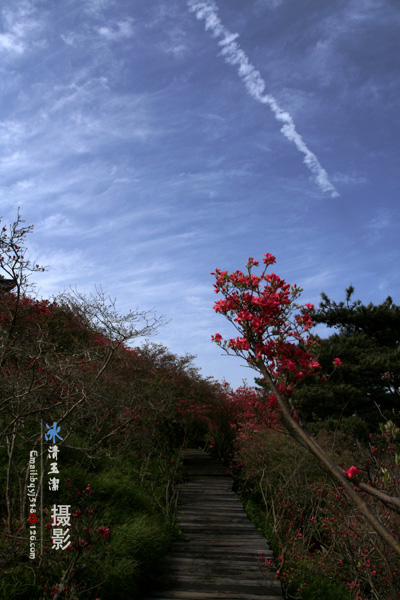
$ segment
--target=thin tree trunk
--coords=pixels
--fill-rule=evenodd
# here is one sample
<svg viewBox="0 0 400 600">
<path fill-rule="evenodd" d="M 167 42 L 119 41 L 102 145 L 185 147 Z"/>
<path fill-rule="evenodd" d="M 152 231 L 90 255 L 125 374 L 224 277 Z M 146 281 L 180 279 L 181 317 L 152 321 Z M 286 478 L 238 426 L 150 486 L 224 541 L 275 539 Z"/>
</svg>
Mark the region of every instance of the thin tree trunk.
<svg viewBox="0 0 400 600">
<path fill-rule="evenodd" d="M 284 424 L 293 438 L 315 456 L 331 477 L 343 487 L 355 505 L 386 544 L 392 548 L 396 553 L 400 555 L 400 544 L 389 532 L 372 512 L 367 504 L 362 498 L 344 474 L 329 457 L 319 445 L 297 422 L 291 414 L 275 384 L 272 380 L 264 364 L 258 360 L 257 365 L 271 389 L 276 399 L 279 410 Z"/>
</svg>

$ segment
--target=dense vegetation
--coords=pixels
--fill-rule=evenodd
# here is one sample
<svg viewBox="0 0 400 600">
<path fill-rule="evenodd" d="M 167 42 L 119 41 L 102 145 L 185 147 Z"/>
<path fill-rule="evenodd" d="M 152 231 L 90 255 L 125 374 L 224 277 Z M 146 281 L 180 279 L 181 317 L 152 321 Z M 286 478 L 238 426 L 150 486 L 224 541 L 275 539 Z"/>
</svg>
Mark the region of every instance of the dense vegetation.
<svg viewBox="0 0 400 600">
<path fill-rule="evenodd" d="M 245 272 L 215 270 L 215 290 L 224 298 L 215 303 L 214 309 L 230 321 L 239 335 L 226 341 L 217 332 L 213 340 L 227 352 L 241 357 L 259 373 L 259 393 L 244 389 L 233 394 L 232 401 L 239 408 L 230 426 L 235 435 L 231 446 L 232 464 L 242 496 L 252 516 L 274 545 L 279 575 L 288 598 L 319 600 L 328 598 L 391 599 L 400 598 L 400 469 L 399 360 L 400 356 L 399 323 L 400 308 L 389 298 L 381 305 L 364 307 L 359 300 L 351 304 L 352 287 L 347 290 L 346 304 L 333 302 L 324 295 L 318 312 L 309 304 L 302 306 L 296 302 L 301 291 L 267 270 L 276 260 L 271 254 L 264 254 L 262 275 L 255 275 L 252 270 L 260 264 L 250 257 Z M 340 332 L 323 341 L 310 331 L 315 320 L 340 328 Z M 273 568 L 266 559 L 261 559 L 263 569 Z"/>
<path fill-rule="evenodd" d="M 0 505 L 3 533 L 0 545 L 0 597 L 9 599 L 84 598 L 136 598 L 144 585 L 157 579 L 160 561 L 177 531 L 175 525 L 176 483 L 181 476 L 180 453 L 188 431 L 179 421 L 181 402 L 185 399 L 198 403 L 216 394 L 218 386 L 201 378 L 193 366 L 191 356 L 177 357 L 162 346 L 148 342 L 141 347 L 132 347 L 136 339 L 152 335 L 163 321 L 153 314 L 135 310 L 126 315 L 119 314 L 114 303 L 100 290 L 88 297 L 72 290 L 51 301 L 35 299 L 29 288 L 29 274 L 41 268 L 25 259 L 24 241 L 29 230 L 19 220 L 1 233 L 1 251 L 3 271 L 8 280 L 0 288 L 0 361 L 1 365 L 0 414 L 0 480 L 5 483 Z M 54 544 L 55 536 L 62 540 L 58 548 Z M 61 518 L 54 519 L 54 505 Z M 27 522 L 31 514 L 38 524 Z M 36 468 L 29 470 L 31 458 Z"/>
<path fill-rule="evenodd" d="M 153 314 L 136 310 L 122 316 L 101 289 L 88 297 L 72 290 L 52 300 L 36 300 L 29 286 L 29 273 L 41 269 L 25 259 L 25 238 L 29 231 L 18 218 L 9 230 L 3 228 L 0 238 L 2 268 L 10 283 L 0 282 L 0 360 L 1 364 L 0 413 L 0 477 L 5 483 L 0 510 L 4 532 L 0 545 L 0 598 L 32 600 L 138 598 L 148 584 L 162 578 L 159 561 L 179 532 L 175 526 L 176 484 L 182 478 L 181 451 L 187 445 L 206 445 L 230 466 L 236 485 L 250 516 L 272 543 L 280 578 L 287 597 L 306 600 L 399 599 L 400 555 L 372 527 L 347 490 L 353 487 L 394 540 L 400 537 L 399 308 L 389 299 L 379 306 L 351 302 L 352 289 L 348 289 L 346 303 L 337 304 L 324 296 L 319 311 L 308 305 L 297 313 L 290 330 L 289 286 L 272 273 L 265 291 L 257 295 L 260 279 L 237 272 L 231 276 L 217 270 L 217 285 L 226 291 L 228 284 L 236 286 L 235 294 L 216 304 L 218 311 L 227 314 L 244 336 L 229 341 L 224 347 L 244 356 L 254 344 L 253 366 L 260 356 L 269 357 L 269 368 L 275 377 L 260 376 L 258 389 L 245 385 L 233 391 L 228 384 L 203 379 L 192 364 L 193 356 L 176 357 L 163 346 L 148 342 L 135 347 L 136 340 L 151 336 L 164 321 Z M 295 442 L 279 404 L 279 394 L 283 395 L 293 417 L 341 472 L 338 480 L 332 479 L 315 454 Z M 312 319 L 340 329 L 326 340 L 304 335 L 312 327 Z M 275 328 L 266 342 L 262 337 L 263 318 Z M 32 560 L 32 522 L 27 521 L 28 514 L 38 516 Z M 267 570 L 275 567 L 261 556 L 260 567 Z M 38 476 L 29 468 L 34 455 Z M 240 298 L 249 303 L 246 309 L 236 301 Z M 257 263 L 249 258 L 248 271 Z M 63 540 L 57 550 L 55 536 Z"/>
<path fill-rule="evenodd" d="M 305 419 L 316 423 L 331 420 L 350 426 L 353 420 L 353 427 L 359 427 L 358 433 L 361 435 L 360 419 L 364 425 L 364 434 L 378 429 L 379 423 L 391 419 L 393 409 L 400 411 L 400 307 L 395 305 L 390 297 L 378 305 L 364 305 L 360 300 L 350 301 L 355 290 L 350 286 L 346 291 L 346 301 L 336 303 L 323 294 L 319 309 L 313 312 L 314 323 L 323 323 L 336 331 L 327 338 L 319 340 L 320 345 L 317 351 L 318 360 L 325 371 L 329 370 L 333 356 L 340 356 L 344 367 L 337 371 L 322 385 L 317 386 L 314 381 L 305 381 L 296 389 L 296 399 Z"/>
</svg>

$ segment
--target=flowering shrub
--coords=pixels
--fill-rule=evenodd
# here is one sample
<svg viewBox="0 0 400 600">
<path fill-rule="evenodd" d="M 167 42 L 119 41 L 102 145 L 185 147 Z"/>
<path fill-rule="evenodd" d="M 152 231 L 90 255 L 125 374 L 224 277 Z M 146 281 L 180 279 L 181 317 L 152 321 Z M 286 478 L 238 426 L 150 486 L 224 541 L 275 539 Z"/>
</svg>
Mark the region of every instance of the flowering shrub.
<svg viewBox="0 0 400 600">
<path fill-rule="evenodd" d="M 260 276 L 255 276 L 251 270 L 260 264 L 250 257 L 246 265 L 247 273 L 238 272 L 230 273 L 217 269 L 212 273 L 216 280 L 214 287 L 216 293 L 221 293 L 223 298 L 214 304 L 215 311 L 224 315 L 232 324 L 240 335 L 225 341 L 219 333 L 211 339 L 228 352 L 241 357 L 252 367 L 260 372 L 269 403 L 277 408 L 282 422 L 292 437 L 318 459 L 330 475 L 333 481 L 346 492 L 346 496 L 389 547 L 400 555 L 400 544 L 393 533 L 386 528 L 353 484 L 390 506 L 396 505 L 396 500 L 370 485 L 357 483 L 357 468 L 353 466 L 347 472 L 343 472 L 312 436 L 302 426 L 301 419 L 291 402 L 294 386 L 305 377 L 313 376 L 321 367 L 315 357 L 316 342 L 309 332 L 313 325 L 311 313 L 313 306 L 309 304 L 301 306 L 296 302 L 302 289 L 295 285 L 291 286 L 274 273 L 267 274 L 267 268 L 275 262 L 275 256 L 266 253 L 263 260 L 264 266 Z M 338 357 L 333 360 L 334 368 L 341 368 L 341 361 Z"/>
<path fill-rule="evenodd" d="M 343 489 L 331 482 L 319 468 L 315 460 L 302 449 L 296 448 L 291 439 L 278 432 L 266 432 L 239 448 L 237 458 L 242 464 L 242 490 L 253 489 L 252 497 L 256 497 L 257 489 L 262 503 L 267 535 L 277 547 L 276 560 L 280 578 L 289 598 L 324 598 L 327 593 L 324 583 L 332 582 L 333 590 L 338 585 L 337 597 L 352 597 L 367 600 L 374 598 L 399 599 L 400 560 L 392 550 L 387 548 L 370 527 L 367 521 L 353 506 Z M 362 472 L 366 472 L 371 455 L 366 449 L 360 449 L 354 454 L 354 440 L 344 435 L 324 433 L 319 435 L 320 444 L 334 454 L 339 461 L 355 458 L 359 464 L 365 460 L 365 468 Z M 374 510 L 396 536 L 400 535 L 400 515 L 375 502 Z M 386 465 L 396 452 L 397 446 L 392 451 L 388 443 L 385 454 Z M 263 563 L 263 568 L 270 572 L 274 569 L 274 564 Z M 389 473 L 393 477 L 399 474 L 394 470 Z"/>
<path fill-rule="evenodd" d="M 296 301 L 302 290 L 295 283 L 292 287 L 274 273 L 266 274 L 267 268 L 277 261 L 273 255 L 265 253 L 263 262 L 265 266 L 260 276 L 254 276 L 252 269 L 260 264 L 251 257 L 247 263 L 247 274 L 237 271 L 231 274 L 217 269 L 212 273 L 216 279 L 214 287 L 216 293 L 221 293 L 225 298 L 217 301 L 214 306 L 215 311 L 227 317 L 241 335 L 226 342 L 219 333 L 211 338 L 227 351 L 233 351 L 255 367 L 261 361 L 265 364 L 271 378 L 275 381 L 280 392 L 290 396 L 296 381 L 312 374 L 321 367 L 313 355 L 315 342 L 309 331 L 313 324 L 310 313 L 314 308 L 312 304 L 298 305 Z"/>
<path fill-rule="evenodd" d="M 98 533 L 104 538 L 108 538 L 110 534 L 110 532 L 109 528 L 103 527 L 105 526 L 101 526 L 97 529 L 97 533 Z"/>
<path fill-rule="evenodd" d="M 1 481 L 5 482 L 5 493 L 0 500 L 0 510 L 3 516 L 4 535 L 0 545 L 0 597 L 40 599 L 121 598 L 133 595 L 145 571 L 151 566 L 153 577 L 160 554 L 164 553 L 171 537 L 176 496 L 175 484 L 180 464 L 178 447 L 182 440 L 178 419 L 177 402 L 185 395 L 194 398 L 206 396 L 212 388 L 191 366 L 191 356 L 177 357 L 163 348 L 147 344 L 139 349 L 128 348 L 128 343 L 141 335 L 150 336 L 162 322 L 151 313 L 134 311 L 121 316 L 112 300 L 99 289 L 88 297 L 73 290 L 52 301 L 37 299 L 30 295 L 29 275 L 42 269 L 25 259 L 25 237 L 33 227 L 22 227 L 19 215 L 15 224 L 0 229 L 0 271 L 7 280 L 0 287 L 0 419 Z M 38 525 L 45 533 L 43 553 L 37 538 L 36 559 L 26 561 L 29 549 L 28 497 L 26 491 L 31 450 L 41 454 L 42 431 L 55 422 L 61 427 L 60 454 L 60 489 L 49 491 L 46 477 L 50 467 L 46 453 L 43 458 L 44 503 L 37 513 Z M 71 545 L 64 550 L 52 548 L 50 508 L 53 504 L 71 505 Z M 40 476 L 35 483 L 35 494 L 40 498 Z"/>
<path fill-rule="evenodd" d="M 234 390 L 225 382 L 221 384 L 215 382 L 216 395 L 201 403 L 192 399 L 182 399 L 179 403 L 180 419 L 187 431 L 188 444 L 201 440 L 206 443 L 209 449 L 214 451 L 224 460 L 230 463 L 233 451 L 240 441 L 244 443 L 252 433 L 276 428 L 279 424 L 279 417 L 272 401 L 265 402 L 263 392 L 245 384 Z"/>
<path fill-rule="evenodd" d="M 344 474 L 350 479 L 352 479 L 358 475 L 361 471 L 358 467 L 354 466 L 351 466 L 351 467 L 344 470 Z"/>
<path fill-rule="evenodd" d="M 316 345 L 310 334 L 312 305 L 299 306 L 296 302 L 300 291 L 297 286 L 290 286 L 274 274 L 266 275 L 266 268 L 275 262 L 274 256 L 267 254 L 264 258 L 265 267 L 258 278 L 251 271 L 259 265 L 252 257 L 247 264 L 247 273 L 215 270 L 215 291 L 225 297 L 214 304 L 216 312 L 224 314 L 237 330 L 237 337 L 225 341 L 219 333 L 211 338 L 229 353 L 238 354 L 261 373 L 264 393 L 248 391 L 236 404 L 235 420 L 231 426 L 236 430 L 234 463 L 245 490 L 252 490 L 252 497 L 259 498 L 264 503 L 270 538 L 280 547 L 277 553 L 278 573 L 289 597 L 306 597 L 312 590 L 314 580 L 321 593 L 334 577 L 339 597 L 398 599 L 399 577 L 398 537 L 400 533 L 398 490 L 400 478 L 395 471 L 400 464 L 399 429 L 391 422 L 381 427 L 381 436 L 371 436 L 369 454 L 363 449 L 354 454 L 354 441 L 336 433 L 331 441 L 328 434 L 317 439 L 301 430 L 301 418 L 291 401 L 296 383 L 319 373 L 320 365 L 314 357 Z M 282 423 L 303 448 L 295 448 L 288 438 L 279 433 Z M 335 370 L 344 367 L 341 359 L 337 357 L 331 360 Z M 274 564 L 261 558 L 263 569 L 274 569 Z M 259 406 L 267 412 L 268 418 L 259 420 Z M 321 463 L 333 477 L 330 481 L 319 467 Z M 319 376 L 322 383 L 328 376 Z M 371 523 L 380 536 L 371 529 Z M 312 453 L 306 455 L 304 447 Z M 368 506 L 366 493 L 370 498 Z"/>
</svg>

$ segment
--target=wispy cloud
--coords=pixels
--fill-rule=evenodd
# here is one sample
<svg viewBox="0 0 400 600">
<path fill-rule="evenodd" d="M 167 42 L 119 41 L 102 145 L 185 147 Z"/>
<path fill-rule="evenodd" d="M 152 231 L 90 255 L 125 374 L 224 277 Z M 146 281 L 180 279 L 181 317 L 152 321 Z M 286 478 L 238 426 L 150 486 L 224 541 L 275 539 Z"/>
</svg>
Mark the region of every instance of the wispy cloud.
<svg viewBox="0 0 400 600">
<path fill-rule="evenodd" d="M 163 28 L 165 32 L 165 39 L 160 45 L 161 49 L 167 54 L 177 59 L 184 57 L 187 53 L 188 49 L 186 37 L 186 33 L 185 29 L 174 23 L 174 24 L 167 23 L 165 27 Z"/>
<path fill-rule="evenodd" d="M 282 5 L 283 1 L 284 0 L 256 0 L 256 8 L 265 8 L 274 9 Z"/>
<path fill-rule="evenodd" d="M 391 236 L 396 237 L 397 242 L 400 227 L 398 226 L 399 220 L 399 210 L 390 210 L 384 207 L 382 207 L 377 209 L 373 217 L 366 224 L 365 234 L 364 238 L 369 246 L 380 243 L 381 247 L 385 247 L 386 252 L 390 245 Z M 387 257 L 388 264 L 396 264 L 396 259 L 394 255 Z"/>
<path fill-rule="evenodd" d="M 314 32 L 317 36 L 317 40 L 307 52 L 310 63 L 307 67 L 320 82 L 324 86 L 336 85 L 340 76 L 340 90 L 343 98 L 344 93 L 354 94 L 357 89 L 355 82 L 359 76 L 365 77 L 362 69 L 368 60 L 368 76 L 367 85 L 373 82 L 375 88 L 380 85 L 382 77 L 389 74 L 385 63 L 397 53 L 390 34 L 393 30 L 397 31 L 400 23 L 400 14 L 395 3 L 385 0 L 349 0 L 338 5 L 336 11 L 327 11 L 325 16 L 315 24 Z M 359 88 L 360 101 L 375 103 L 374 90 Z M 374 45 L 370 45 L 369 40 L 373 37 L 380 42 Z M 348 40 L 352 40 L 353 48 L 349 48 Z M 377 73 L 373 67 L 378 66 Z M 384 89 L 388 89 L 385 81 Z M 381 55 L 384 62 L 379 59 Z"/>
<path fill-rule="evenodd" d="M 0 49 L 8 53 L 19 55 L 24 53 L 28 46 L 31 32 L 38 29 L 40 25 L 39 21 L 35 18 L 35 7 L 30 1 L 20 1 L 12 10 L 8 9 L 3 9 L 2 13 L 3 31 L 0 35 Z"/>
<path fill-rule="evenodd" d="M 354 185 L 362 185 L 368 183 L 368 178 L 364 175 L 359 174 L 352 172 L 348 173 L 336 173 L 332 178 L 334 181 L 343 185 L 351 186 Z"/>
<path fill-rule="evenodd" d="M 0 36 L 0 48 L 7 51 L 11 51 L 17 54 L 23 53 L 25 47 L 22 41 L 20 40 L 14 35 L 10 33 L 2 33 Z"/>
<path fill-rule="evenodd" d="M 119 41 L 133 36 L 133 30 L 132 19 L 127 19 L 115 22 L 112 26 L 103 26 L 96 28 L 99 35 L 109 41 Z"/>
<path fill-rule="evenodd" d="M 268 105 L 277 121 L 283 124 L 281 131 L 288 140 L 294 143 L 296 147 L 304 156 L 304 162 L 313 174 L 317 184 L 323 192 L 327 192 L 333 197 L 337 197 L 339 194 L 329 179 L 328 175 L 316 156 L 308 147 L 301 136 L 297 131 L 291 115 L 281 107 L 273 96 L 264 93 L 266 85 L 260 74 L 250 62 L 246 54 L 240 47 L 236 40 L 239 36 L 230 32 L 222 23 L 217 13 L 218 9 L 213 0 L 188 0 L 187 4 L 190 11 L 195 13 L 198 20 L 204 19 L 206 30 L 211 30 L 215 38 L 221 38 L 219 44 L 222 49 L 221 53 L 225 58 L 226 62 L 238 68 L 238 73 L 243 81 L 248 92 L 258 102 Z"/>
<path fill-rule="evenodd" d="M 113 0 L 87 0 L 84 4 L 84 10 L 89 14 L 99 15 L 106 9 L 113 5 Z"/>
</svg>

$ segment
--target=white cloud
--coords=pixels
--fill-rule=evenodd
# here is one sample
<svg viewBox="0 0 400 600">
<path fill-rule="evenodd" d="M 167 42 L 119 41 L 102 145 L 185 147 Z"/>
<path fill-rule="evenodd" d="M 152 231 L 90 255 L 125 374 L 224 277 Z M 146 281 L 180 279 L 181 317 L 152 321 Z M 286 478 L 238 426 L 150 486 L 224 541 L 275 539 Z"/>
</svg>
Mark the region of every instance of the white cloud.
<svg viewBox="0 0 400 600">
<path fill-rule="evenodd" d="M 22 151 L 16 151 L 11 154 L 4 156 L 0 158 L 0 172 L 5 173 L 11 169 L 23 166 L 27 164 L 27 153 Z"/>
<path fill-rule="evenodd" d="M 366 225 L 366 233 L 365 238 L 368 245 L 376 244 L 378 241 L 383 242 L 384 236 L 399 229 L 399 227 L 393 224 L 399 224 L 398 211 L 392 211 L 392 212 L 385 208 L 382 208 L 377 210 L 374 218 L 370 219 Z M 394 264 L 397 260 L 394 256 L 391 263 Z"/>
<path fill-rule="evenodd" d="M 32 243 L 28 258 L 34 257 L 34 262 L 42 266 L 48 266 L 47 272 L 35 276 L 38 286 L 38 291 L 42 297 L 50 297 L 60 292 L 71 285 L 85 285 L 87 281 L 89 286 L 91 281 L 98 274 L 97 270 L 98 266 L 93 260 L 89 259 L 86 253 L 80 249 L 68 248 L 67 250 L 57 249 L 51 249 L 45 250 L 37 247 Z"/>
<path fill-rule="evenodd" d="M 274 9 L 282 5 L 283 4 L 283 0 L 256 0 L 256 9 L 260 9 L 265 8 Z"/>
<path fill-rule="evenodd" d="M 345 87 L 348 80 L 352 80 L 357 72 L 358 64 L 356 60 L 350 60 L 346 48 L 349 40 L 358 40 L 361 33 L 371 29 L 371 35 L 376 36 L 378 31 L 386 25 L 392 26 L 396 21 L 400 26 L 400 13 L 385 0 L 350 0 L 340 5 L 315 27 L 319 37 L 310 51 L 311 68 L 314 74 L 318 76 L 322 85 L 330 86 L 334 81 L 337 85 L 339 76 L 341 87 Z"/>
<path fill-rule="evenodd" d="M 111 26 L 105 26 L 97 27 L 97 31 L 99 35 L 109 41 L 118 41 L 132 37 L 134 33 L 133 26 L 133 19 L 127 19 L 123 21 L 117 21 Z"/>
<path fill-rule="evenodd" d="M 362 185 L 368 183 L 368 178 L 363 175 L 359 175 L 353 172 L 354 173 L 335 173 L 332 179 L 337 183 L 348 185 Z"/>
<path fill-rule="evenodd" d="M 368 227 L 373 230 L 377 231 L 381 231 L 385 229 L 391 224 L 392 220 L 392 218 L 388 211 L 380 211 L 380 214 L 375 218 L 370 220 L 368 224 Z"/>
<path fill-rule="evenodd" d="M 84 5 L 84 9 L 87 13 L 97 15 L 101 14 L 104 10 L 114 5 L 114 0 L 85 0 Z"/>
<path fill-rule="evenodd" d="M 165 123 L 153 122 L 152 95 L 119 94 L 109 90 L 107 77 L 101 77 L 85 79 L 85 73 L 77 73 L 75 78 L 67 84 L 55 86 L 39 85 L 24 99 L 23 110 L 14 110 L 13 118 L 0 121 L 0 171 L 2 175 L 1 187 L 5 193 L 11 191 L 18 197 L 23 191 L 17 182 L 35 180 L 34 194 L 44 193 L 50 187 L 67 190 L 76 182 L 76 188 L 83 185 L 85 190 L 92 180 L 87 174 L 96 161 L 96 156 L 106 147 L 111 151 L 119 145 L 131 142 L 146 144 L 165 135 Z M 110 162 L 106 169 L 104 163 L 95 171 L 99 181 L 107 180 L 110 186 L 115 179 L 128 177 L 130 182 L 137 181 L 137 173 L 128 168 L 110 173 Z M 87 168 L 85 159 L 79 167 L 75 165 L 70 173 L 69 163 L 75 155 L 93 155 Z M 57 185 L 61 168 L 64 174 Z"/>
<path fill-rule="evenodd" d="M 4 26 L 4 31 L 0 35 L 0 49 L 8 53 L 20 55 L 26 51 L 30 44 L 32 36 L 36 31 L 42 27 L 42 23 L 36 16 L 37 10 L 33 3 L 26 0 L 22 0 L 14 4 L 12 9 L 4 8 L 1 14 Z"/>
<path fill-rule="evenodd" d="M 44 218 L 41 222 L 39 221 L 35 227 L 36 232 L 41 233 L 49 233 L 54 234 L 56 231 L 58 236 L 63 235 L 71 235 L 71 228 L 73 224 L 71 220 L 68 216 L 58 213 L 54 213 Z"/>
<path fill-rule="evenodd" d="M 5 147 L 9 147 L 21 140 L 24 134 L 24 127 L 21 123 L 16 120 L 7 120 L 0 122 L 0 144 Z"/>
<path fill-rule="evenodd" d="M 167 54 L 171 55 L 175 58 L 179 59 L 187 55 L 188 51 L 187 35 L 185 29 L 174 23 L 167 22 L 163 27 L 163 32 L 166 39 L 160 42 L 160 49 Z"/>
<path fill-rule="evenodd" d="M 15 186 L 18 190 L 25 192 L 32 190 L 35 186 L 35 184 L 34 180 L 21 180 L 16 183 Z"/>
<path fill-rule="evenodd" d="M 72 47 L 76 47 L 82 40 L 82 36 L 79 35 L 73 32 L 67 32 L 69 33 L 61 34 L 60 37 L 65 44 Z"/>
<path fill-rule="evenodd" d="M 16 54 L 22 54 L 25 49 L 25 44 L 14 35 L 10 33 L 0 34 L 0 48 L 6 51 L 10 51 Z"/>
<path fill-rule="evenodd" d="M 250 62 L 247 56 L 236 41 L 238 34 L 231 33 L 222 23 L 217 14 L 217 6 L 213 0 L 187 0 L 190 11 L 195 12 L 197 20 L 204 19 L 206 30 L 211 30 L 215 38 L 223 38 L 218 42 L 222 49 L 221 53 L 225 58 L 226 62 L 238 68 L 238 73 L 250 95 L 257 101 L 268 106 L 271 110 L 276 120 L 283 124 L 281 131 L 285 137 L 295 145 L 298 151 L 304 155 L 304 162 L 313 174 L 317 184 L 323 192 L 327 192 L 333 197 L 338 197 L 338 193 L 330 181 L 327 173 L 314 153 L 308 147 L 301 136 L 297 131 L 293 120 L 290 114 L 279 106 L 275 98 L 269 94 L 264 93 L 266 85 L 260 74 Z"/>
</svg>

